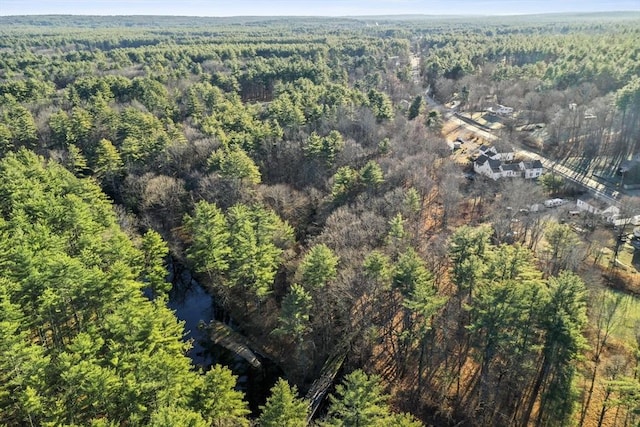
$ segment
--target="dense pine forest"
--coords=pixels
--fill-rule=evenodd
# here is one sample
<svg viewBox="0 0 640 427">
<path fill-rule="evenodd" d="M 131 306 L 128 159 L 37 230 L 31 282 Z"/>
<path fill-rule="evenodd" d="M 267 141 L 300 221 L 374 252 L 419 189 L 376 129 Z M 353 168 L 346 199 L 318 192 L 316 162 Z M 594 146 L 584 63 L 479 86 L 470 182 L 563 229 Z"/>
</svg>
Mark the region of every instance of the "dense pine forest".
<svg viewBox="0 0 640 427">
<path fill-rule="evenodd" d="M 640 422 L 640 275 L 623 254 L 638 265 L 640 256 L 627 238 L 635 224 L 619 219 L 640 215 L 640 96 L 640 13 L 467 18 L 387 17 L 363 18 L 225 18 L 32 16 L 0 18 L 0 426 L 425 426 L 638 426 Z M 469 159 L 452 153 L 451 127 L 469 122 L 494 136 L 476 141 L 516 149 L 606 183 L 620 214 L 608 222 L 598 216 L 544 208 L 544 199 L 582 197 L 589 189 L 551 169 L 537 180 L 517 178 L 494 181 L 472 173 Z M 205 342 L 194 342 L 170 305 L 186 278 L 212 297 L 214 314 L 199 324 Z M 196 344 L 209 354 L 205 362 L 192 360 L 189 349 Z M 478 116 L 497 104 L 518 114 Z"/>
</svg>

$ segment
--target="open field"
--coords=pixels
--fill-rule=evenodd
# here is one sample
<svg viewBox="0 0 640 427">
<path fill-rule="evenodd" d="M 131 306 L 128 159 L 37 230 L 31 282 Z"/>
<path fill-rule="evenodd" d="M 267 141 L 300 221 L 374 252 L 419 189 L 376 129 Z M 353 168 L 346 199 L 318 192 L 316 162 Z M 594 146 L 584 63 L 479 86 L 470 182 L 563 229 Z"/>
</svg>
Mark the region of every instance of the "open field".
<svg viewBox="0 0 640 427">
<path fill-rule="evenodd" d="M 640 299 L 626 294 L 623 298 L 622 307 L 619 317 L 613 332 L 614 336 L 624 342 L 634 342 L 640 330 Z M 616 294 L 618 292 L 609 290 L 612 294 Z"/>
</svg>

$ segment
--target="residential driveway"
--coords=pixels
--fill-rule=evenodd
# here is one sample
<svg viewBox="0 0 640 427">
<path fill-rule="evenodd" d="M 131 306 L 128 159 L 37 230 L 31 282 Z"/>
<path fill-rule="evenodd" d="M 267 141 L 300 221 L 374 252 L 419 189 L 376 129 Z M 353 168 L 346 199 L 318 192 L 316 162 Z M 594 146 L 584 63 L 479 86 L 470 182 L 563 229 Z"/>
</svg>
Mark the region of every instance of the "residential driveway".
<svg viewBox="0 0 640 427">
<path fill-rule="evenodd" d="M 478 138 L 482 139 L 485 142 L 491 142 L 496 140 L 499 138 L 491 133 L 461 119 L 453 113 L 447 113 L 445 129 L 450 129 L 449 133 L 445 135 L 449 140 L 449 136 L 453 140 L 462 135 L 463 139 L 465 134 L 471 134 Z M 452 133 L 455 132 L 455 135 Z"/>
</svg>

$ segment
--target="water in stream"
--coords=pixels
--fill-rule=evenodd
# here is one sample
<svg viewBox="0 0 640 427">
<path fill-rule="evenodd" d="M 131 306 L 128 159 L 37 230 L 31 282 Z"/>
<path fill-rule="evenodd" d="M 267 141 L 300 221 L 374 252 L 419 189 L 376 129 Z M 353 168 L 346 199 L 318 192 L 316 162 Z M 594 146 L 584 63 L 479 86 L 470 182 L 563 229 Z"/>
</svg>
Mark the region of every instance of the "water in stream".
<svg viewBox="0 0 640 427">
<path fill-rule="evenodd" d="M 219 363 L 229 367 L 238 378 L 238 389 L 244 392 L 250 408 L 254 415 L 258 415 L 258 406 L 263 404 L 269 394 L 269 390 L 283 373 L 279 367 L 265 357 L 261 359 L 262 369 L 254 369 L 242 358 L 211 342 L 206 332 L 198 326 L 202 323 L 208 323 L 215 318 L 229 324 L 233 324 L 232 320 L 228 318 L 221 309 L 216 307 L 214 300 L 192 276 L 188 270 L 182 270 L 177 277 L 170 276 L 173 286 L 169 294 L 168 307 L 175 312 L 177 318 L 185 323 L 186 340 L 192 340 L 192 348 L 188 353 L 194 364 L 206 369 L 214 363 Z"/>
<path fill-rule="evenodd" d="M 215 306 L 212 298 L 191 276 L 188 272 L 183 272 L 178 280 L 174 280 L 174 285 L 169 295 L 168 307 L 175 311 L 176 317 L 185 323 L 185 330 L 186 334 L 185 339 L 192 340 L 193 347 L 189 350 L 188 355 L 192 360 L 195 365 L 207 367 L 214 363 L 213 355 L 208 344 L 209 340 L 206 332 L 199 328 L 200 322 L 207 323 L 213 319 L 215 314 Z"/>
</svg>

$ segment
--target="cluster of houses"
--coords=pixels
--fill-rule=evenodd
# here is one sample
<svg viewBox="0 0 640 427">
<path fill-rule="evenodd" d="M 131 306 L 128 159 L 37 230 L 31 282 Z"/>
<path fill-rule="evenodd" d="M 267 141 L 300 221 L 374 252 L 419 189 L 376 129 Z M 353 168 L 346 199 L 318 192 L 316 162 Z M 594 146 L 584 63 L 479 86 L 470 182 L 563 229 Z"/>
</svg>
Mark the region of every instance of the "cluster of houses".
<svg viewBox="0 0 640 427">
<path fill-rule="evenodd" d="M 513 177 L 522 177 L 526 179 L 535 179 L 541 176 L 543 172 L 543 164 L 538 160 L 529 161 L 515 160 L 515 152 L 499 152 L 495 147 L 483 145 L 479 147 L 478 155 L 473 163 L 474 171 L 478 174 L 486 176 L 494 180 Z"/>
<path fill-rule="evenodd" d="M 590 213 L 596 216 L 600 216 L 603 220 L 616 226 L 622 226 L 627 225 L 640 226 L 640 215 L 632 215 L 628 217 L 623 217 L 620 212 L 620 209 L 616 206 L 590 196 L 583 196 L 577 200 L 577 210 Z"/>
<path fill-rule="evenodd" d="M 576 204 L 579 211 L 590 213 L 597 216 L 601 216 L 605 221 L 611 223 L 619 217 L 620 211 L 618 207 L 609 204 L 603 201 L 590 196 L 583 196 L 577 200 Z"/>
<path fill-rule="evenodd" d="M 526 179 L 535 179 L 541 176 L 545 170 L 540 160 L 527 161 L 517 160 L 513 151 L 500 152 L 495 146 L 481 145 L 473 162 L 473 168 L 476 174 L 482 175 L 495 180 L 514 177 L 522 177 Z M 636 215 L 629 218 L 623 218 L 618 207 L 607 202 L 589 195 L 577 199 L 576 206 L 577 210 L 569 213 L 586 212 L 600 217 L 606 222 L 619 226 L 631 224 L 637 227 L 640 235 L 640 215 Z M 567 201 L 560 199 L 553 199 L 545 202 L 545 207 L 553 207 L 562 205 Z M 640 240 L 638 248 L 640 250 Z"/>
</svg>

